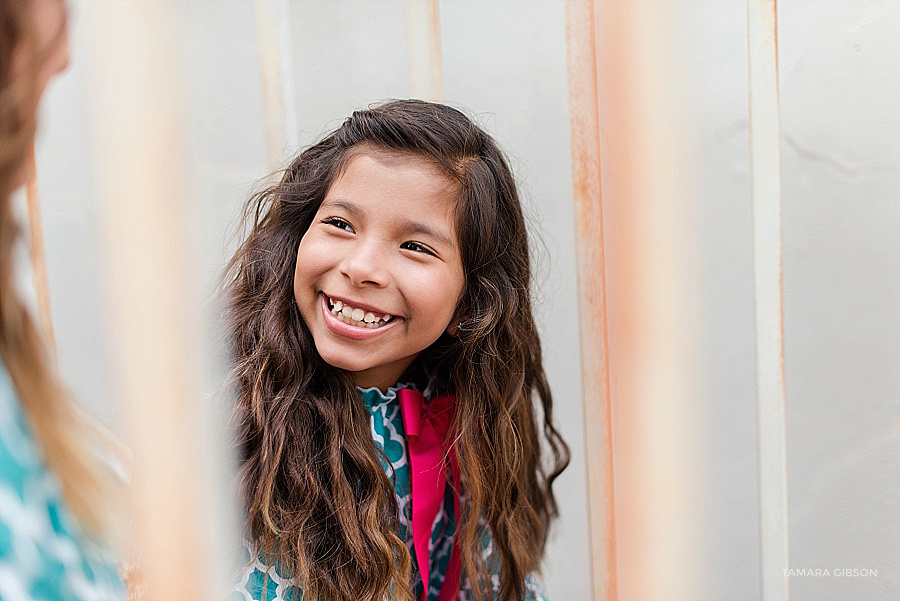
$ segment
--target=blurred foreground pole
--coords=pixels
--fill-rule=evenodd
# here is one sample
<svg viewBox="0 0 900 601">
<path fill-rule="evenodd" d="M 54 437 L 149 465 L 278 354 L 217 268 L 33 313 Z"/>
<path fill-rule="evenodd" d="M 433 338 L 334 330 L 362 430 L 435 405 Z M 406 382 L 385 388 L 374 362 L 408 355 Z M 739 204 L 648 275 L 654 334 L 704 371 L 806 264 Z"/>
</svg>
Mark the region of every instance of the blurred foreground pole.
<svg viewBox="0 0 900 601">
<path fill-rule="evenodd" d="M 443 100 L 443 77 L 439 6 L 439 0 L 406 0 L 407 28 L 407 41 L 411 88 L 411 97 L 438 102 Z"/>
<path fill-rule="evenodd" d="M 787 501 L 782 289 L 779 127 L 776 0 L 747 0 L 748 36 L 750 172 L 753 220 L 755 283 L 755 315 L 760 523 L 760 567 L 763 601 L 786 601 L 789 597 L 789 582 L 785 571 L 788 567 Z"/>
<path fill-rule="evenodd" d="M 204 527 L 209 498 L 206 474 L 200 468 L 202 451 L 195 432 L 204 421 L 200 393 L 199 314 L 191 248 L 187 241 L 189 200 L 186 190 L 186 156 L 182 112 L 186 102 L 179 67 L 183 62 L 178 43 L 179 20 L 177 0 L 97 0 L 81 4 L 91 34 L 91 114 L 101 212 L 107 247 L 108 328 L 111 335 L 115 391 L 130 424 L 129 444 L 133 452 L 133 509 L 135 517 L 137 576 L 147 584 L 147 601 L 208 600 L 212 578 L 207 575 L 209 552 Z"/>
<path fill-rule="evenodd" d="M 297 117 L 294 102 L 294 81 L 290 26 L 290 15 L 287 0 L 255 0 L 257 32 L 259 49 L 263 106 L 267 154 L 270 169 L 276 169 L 283 160 L 289 143 L 298 135 Z"/>
<path fill-rule="evenodd" d="M 703 569 L 708 563 L 703 529 L 702 499 L 707 495 L 703 457 L 697 441 L 705 426 L 698 358 L 700 317 L 696 295 L 696 252 L 697 224 L 689 186 L 694 168 L 690 142 L 681 104 L 685 82 L 679 75 L 681 4 L 654 0 L 598 0 L 594 2 L 599 126 L 603 153 L 602 168 L 604 259 L 592 269 L 605 274 L 606 289 L 615 538 L 615 595 L 626 601 L 694 601 L 707 597 Z M 592 491 L 592 516 L 609 501 Z M 601 406 L 594 411 L 602 413 L 602 397 L 585 400 Z M 582 300 L 603 289 L 582 291 Z M 586 435 L 602 438 L 607 435 L 603 430 Z M 589 459 L 595 465 L 603 462 L 602 456 Z M 587 355 L 584 361 L 604 359 Z M 594 218 L 583 212 L 578 219 Z"/>
<path fill-rule="evenodd" d="M 589 504 L 592 601 L 613 601 L 618 598 L 616 586 L 616 545 L 608 343 L 603 222 L 600 166 L 601 168 L 595 19 L 593 0 L 572 0 L 567 3 L 567 52 L 572 161 L 578 256 L 578 272 L 586 463 Z"/>
</svg>

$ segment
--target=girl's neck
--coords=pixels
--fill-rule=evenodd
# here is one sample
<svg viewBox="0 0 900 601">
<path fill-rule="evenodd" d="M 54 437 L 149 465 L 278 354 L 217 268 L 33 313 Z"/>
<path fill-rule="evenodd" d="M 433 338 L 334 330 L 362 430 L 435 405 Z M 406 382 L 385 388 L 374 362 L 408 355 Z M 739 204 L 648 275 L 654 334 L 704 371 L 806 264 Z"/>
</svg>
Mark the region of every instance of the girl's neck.
<svg viewBox="0 0 900 601">
<path fill-rule="evenodd" d="M 395 386 L 407 370 L 404 366 L 404 370 L 367 370 L 364 372 L 355 372 L 352 374 L 357 387 L 364 389 L 373 388 L 377 388 L 383 393 L 387 392 L 388 388 Z"/>
<path fill-rule="evenodd" d="M 425 390 L 433 378 L 429 370 L 422 366 L 421 362 L 415 361 L 410 365 L 406 366 L 402 371 L 395 370 L 390 373 L 379 374 L 366 372 L 356 372 L 352 374 L 357 387 L 364 389 L 376 388 L 384 394 L 390 388 L 395 387 L 402 383 L 415 384 L 419 390 Z"/>
</svg>

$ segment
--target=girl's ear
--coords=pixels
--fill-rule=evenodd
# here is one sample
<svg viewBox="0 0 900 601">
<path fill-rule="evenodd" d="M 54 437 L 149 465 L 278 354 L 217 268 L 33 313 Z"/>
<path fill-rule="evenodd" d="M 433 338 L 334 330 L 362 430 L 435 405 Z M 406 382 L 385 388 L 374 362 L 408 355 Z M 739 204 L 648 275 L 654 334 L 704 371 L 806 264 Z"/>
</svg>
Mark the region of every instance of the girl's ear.
<svg viewBox="0 0 900 601">
<path fill-rule="evenodd" d="M 451 321 L 446 330 L 446 333 L 451 336 L 457 336 L 459 332 L 459 326 L 461 321 L 458 317 L 454 317 Z"/>
<path fill-rule="evenodd" d="M 451 320 L 446 330 L 447 334 L 454 337 L 458 335 L 460 330 L 464 328 L 463 324 L 465 320 L 466 316 L 463 312 L 458 310 Z"/>
</svg>

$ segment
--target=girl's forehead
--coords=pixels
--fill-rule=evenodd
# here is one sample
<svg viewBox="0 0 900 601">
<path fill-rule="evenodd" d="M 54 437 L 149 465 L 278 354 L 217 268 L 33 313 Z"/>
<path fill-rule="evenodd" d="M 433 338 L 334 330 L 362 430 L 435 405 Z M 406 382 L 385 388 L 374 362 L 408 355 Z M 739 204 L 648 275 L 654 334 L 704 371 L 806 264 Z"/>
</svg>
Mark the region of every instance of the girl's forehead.
<svg viewBox="0 0 900 601">
<path fill-rule="evenodd" d="M 337 177 L 344 173 L 351 163 L 363 157 L 374 160 L 387 167 L 394 167 L 401 168 L 407 165 L 414 164 L 433 171 L 437 175 L 452 181 L 452 177 L 440 164 L 437 159 L 426 154 L 412 151 L 388 148 L 371 143 L 365 142 L 351 147 L 346 153 L 342 168 Z"/>
<path fill-rule="evenodd" d="M 324 198 L 325 204 L 336 195 L 354 191 L 363 195 L 368 191 L 376 191 L 388 188 L 401 192 L 415 190 L 427 197 L 439 197 L 441 202 L 452 214 L 456 214 L 458 201 L 462 188 L 459 183 L 436 161 L 430 157 L 410 152 L 401 152 L 373 147 L 367 147 L 357 150 L 344 161 L 342 168 L 335 176 L 327 190 Z"/>
<path fill-rule="evenodd" d="M 401 198 L 412 197 L 424 202 L 439 200 L 442 205 L 459 195 L 459 185 L 445 170 L 429 158 L 410 153 L 400 155 L 396 153 L 386 154 L 379 152 L 357 152 L 346 161 L 341 172 L 336 175 L 325 195 L 326 202 L 336 196 L 352 195 L 361 200 L 370 197 L 376 198 L 385 194 L 394 194 Z"/>
</svg>

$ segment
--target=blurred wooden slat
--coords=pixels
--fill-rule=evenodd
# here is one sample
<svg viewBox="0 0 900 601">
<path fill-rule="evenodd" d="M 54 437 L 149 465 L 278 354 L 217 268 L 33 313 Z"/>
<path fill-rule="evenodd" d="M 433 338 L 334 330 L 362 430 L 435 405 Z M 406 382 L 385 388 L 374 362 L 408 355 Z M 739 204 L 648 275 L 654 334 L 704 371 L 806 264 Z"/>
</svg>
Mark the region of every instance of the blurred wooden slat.
<svg viewBox="0 0 900 601">
<path fill-rule="evenodd" d="M 747 0 L 748 29 L 749 111 L 750 152 L 755 278 L 755 304 L 760 521 L 760 554 L 763 601 L 786 601 L 789 597 L 789 581 L 783 570 L 788 567 L 787 492 L 784 377 L 780 181 L 777 17 L 775 0 Z"/>
<path fill-rule="evenodd" d="M 611 399 L 616 545 L 616 591 L 621 600 L 694 601 L 707 598 L 707 550 L 703 535 L 705 483 L 703 449 L 698 447 L 703 421 L 698 331 L 702 321 L 696 300 L 697 258 L 694 249 L 698 226 L 689 186 L 693 169 L 690 135 L 682 105 L 684 80 L 680 74 L 682 3 L 653 0 L 599 0 L 594 3 L 602 151 L 604 240 L 607 301 L 609 376 Z"/>
<path fill-rule="evenodd" d="M 578 256 L 578 273 L 586 462 L 589 503 L 592 601 L 613 601 L 617 600 L 616 579 L 616 547 L 611 428 L 603 221 L 600 173 L 600 150 L 596 53 L 593 0 L 567 1 L 567 41 L 571 145 Z"/>
<path fill-rule="evenodd" d="M 432 101 L 441 101 L 443 97 L 443 75 L 439 7 L 439 0 L 406 0 L 408 55 L 412 97 Z"/>
<path fill-rule="evenodd" d="M 128 442 L 134 454 L 133 507 L 135 515 L 137 574 L 145 580 L 148 601 L 197 600 L 212 599 L 213 579 L 207 570 L 212 552 L 207 544 L 206 509 L 210 506 L 206 472 L 200 468 L 203 454 L 198 434 L 205 422 L 200 391 L 199 307 L 192 246 L 187 239 L 191 200 L 188 192 L 185 109 L 188 105 L 181 64 L 179 1 L 175 0 L 99 0 L 79 5 L 90 30 L 90 95 L 101 223 L 107 248 L 104 268 L 108 293 L 108 319 L 117 402 L 130 422 Z"/>
</svg>

